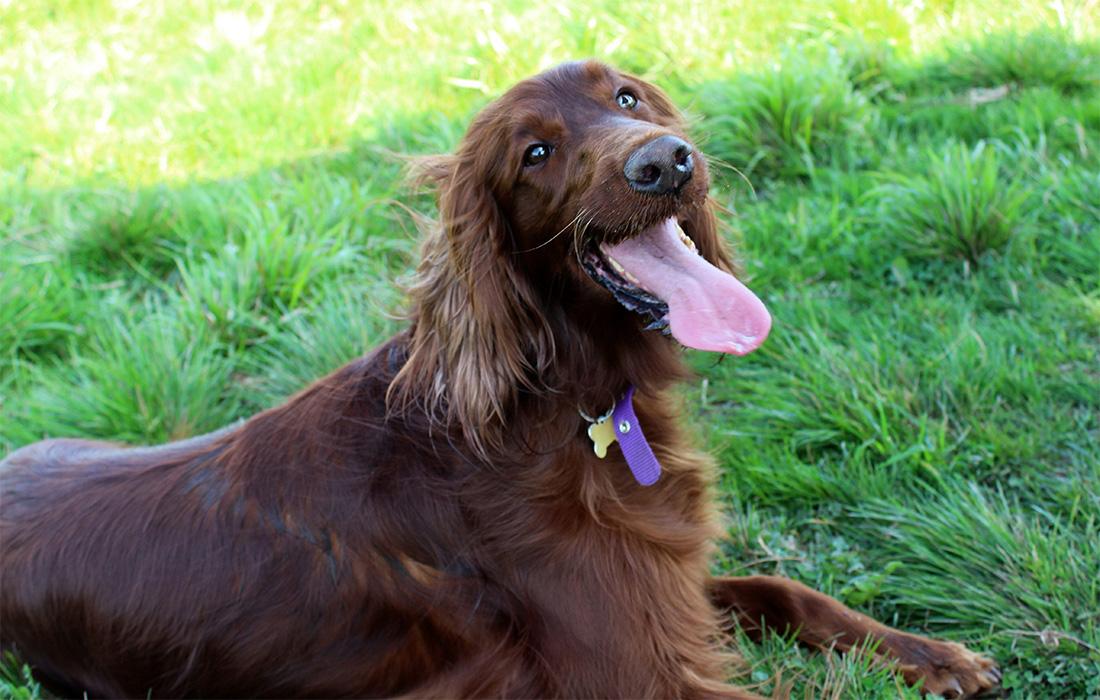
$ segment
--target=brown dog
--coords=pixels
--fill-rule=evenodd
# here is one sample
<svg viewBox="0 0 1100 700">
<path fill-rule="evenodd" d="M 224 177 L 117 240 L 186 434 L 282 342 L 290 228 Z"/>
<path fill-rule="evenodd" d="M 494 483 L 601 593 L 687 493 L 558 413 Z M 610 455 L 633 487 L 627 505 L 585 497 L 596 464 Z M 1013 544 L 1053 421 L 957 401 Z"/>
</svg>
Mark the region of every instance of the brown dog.
<svg viewBox="0 0 1100 700">
<path fill-rule="evenodd" d="M 107 696 L 276 696 L 753 697 L 726 684 L 723 624 L 796 630 L 806 644 L 844 649 L 868 640 L 928 690 L 959 698 L 990 687 L 1000 679 L 994 663 L 959 646 L 891 630 L 796 582 L 774 577 L 710 578 L 707 562 L 717 530 L 712 499 L 712 465 L 681 434 L 669 388 L 685 375 L 678 343 L 741 355 L 765 340 L 771 321 L 760 302 L 732 276 L 709 201 L 706 162 L 688 141 L 676 110 L 657 88 L 595 62 L 566 64 L 517 85 L 477 116 L 456 154 L 422 161 L 419 173 L 439 188 L 440 223 L 426 239 L 407 330 L 279 406 L 223 431 L 159 448 L 127 448 L 79 440 L 50 440 L 15 451 L 2 464 L 0 632 L 4 648 L 14 648 L 55 687 Z M 588 431 L 600 442 L 619 438 L 599 459 Z M 614 406 L 612 421 L 591 427 L 588 421 Z"/>
</svg>

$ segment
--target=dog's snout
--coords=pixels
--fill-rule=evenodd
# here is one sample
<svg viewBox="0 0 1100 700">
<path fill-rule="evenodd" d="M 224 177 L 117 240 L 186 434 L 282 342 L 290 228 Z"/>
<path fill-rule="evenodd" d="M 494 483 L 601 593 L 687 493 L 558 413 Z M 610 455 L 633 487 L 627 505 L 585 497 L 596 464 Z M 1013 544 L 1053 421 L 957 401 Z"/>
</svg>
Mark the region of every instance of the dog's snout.
<svg viewBox="0 0 1100 700">
<path fill-rule="evenodd" d="M 678 191 L 692 176 L 694 169 L 693 149 L 687 142 L 673 135 L 664 135 L 650 141 L 637 148 L 628 158 L 624 167 L 624 174 L 630 186 L 636 191 L 654 194 L 665 194 Z"/>
</svg>

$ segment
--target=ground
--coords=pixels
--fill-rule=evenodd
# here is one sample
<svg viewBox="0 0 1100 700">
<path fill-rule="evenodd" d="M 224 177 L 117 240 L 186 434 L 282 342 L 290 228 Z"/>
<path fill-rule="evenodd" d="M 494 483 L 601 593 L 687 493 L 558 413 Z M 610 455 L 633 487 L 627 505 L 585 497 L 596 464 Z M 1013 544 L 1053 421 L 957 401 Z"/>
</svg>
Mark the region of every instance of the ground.
<svg viewBox="0 0 1100 700">
<path fill-rule="evenodd" d="M 776 325 L 763 349 L 744 359 L 691 354 L 698 376 L 683 392 L 701 440 L 719 457 L 729 532 L 715 571 L 791 575 L 893 625 L 967 643 L 998 658 L 1014 698 L 1100 698 L 1100 5 L 1095 1 L 801 0 L 785 3 L 714 0 L 657 5 L 566 0 L 531 8 L 530 3 L 378 2 L 135 2 L 127 0 L 0 1 L 0 453 L 45 436 L 83 435 L 146 443 L 204 432 L 266 407 L 380 341 L 399 325 L 400 279 L 412 266 L 416 239 L 409 210 L 431 212 L 430 200 L 404 191 L 399 155 L 450 150 L 477 108 L 517 80 L 562 60 L 593 56 L 657 82 L 692 116 L 693 133 L 712 158 L 716 193 L 750 284 L 770 306 Z M 912 692 L 862 658 L 814 655 L 774 636 L 761 647 L 743 643 L 747 665 L 736 681 L 797 698 L 893 698 Z M 29 699 L 41 693 L 9 659 L 0 694 Z"/>
</svg>

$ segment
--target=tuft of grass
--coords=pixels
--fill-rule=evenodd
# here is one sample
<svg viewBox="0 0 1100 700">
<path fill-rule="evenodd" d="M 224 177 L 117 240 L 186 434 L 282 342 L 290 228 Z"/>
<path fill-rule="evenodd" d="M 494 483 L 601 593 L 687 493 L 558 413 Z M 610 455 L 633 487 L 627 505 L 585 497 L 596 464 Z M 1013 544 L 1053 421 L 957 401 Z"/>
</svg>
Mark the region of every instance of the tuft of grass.
<svg viewBox="0 0 1100 700">
<path fill-rule="evenodd" d="M 751 286 L 778 293 L 791 287 L 845 284 L 856 278 L 871 276 L 878 282 L 882 251 L 865 243 L 878 232 L 877 210 L 866 194 L 879 184 L 879 179 L 866 172 L 842 173 L 830 169 L 819 171 L 813 182 L 788 182 L 745 202 L 736 189 L 727 206 L 740 214 L 734 222 L 742 235 L 735 245 L 743 251 L 744 264 Z"/>
<path fill-rule="evenodd" d="M 900 483 L 932 488 L 960 475 L 989 484 L 1007 480 L 1020 490 L 1045 493 L 1050 501 L 1073 502 L 1073 479 L 1088 480 L 1100 460 L 1074 456 L 1072 445 L 1088 444 L 1100 406 L 1096 375 L 1088 369 L 1096 360 L 1096 325 L 1085 316 L 1085 303 L 1034 287 L 1024 293 L 1028 302 L 1008 308 L 989 304 L 1011 294 L 1002 280 L 977 280 L 961 288 L 913 297 L 883 290 L 883 299 L 854 301 L 843 288 L 824 298 L 801 294 L 769 301 L 776 323 L 767 345 L 736 366 L 697 357 L 708 381 L 703 424 L 713 425 L 711 439 L 731 462 L 730 485 L 758 503 L 854 502 L 871 494 L 890 495 Z M 1057 478 L 1035 469 L 1034 464 L 1060 464 Z M 1047 425 L 1047 431 L 1019 431 L 1018 425 Z M 1060 347 L 1058 361 L 1045 350 L 1049 343 Z M 1081 319 L 1072 321 L 1073 304 L 1081 304 Z"/>
<path fill-rule="evenodd" d="M 835 160 L 850 161 L 857 159 L 874 115 L 864 94 L 855 90 L 839 55 L 829 51 L 824 57 L 790 52 L 774 70 L 744 76 L 731 81 L 703 86 L 700 109 L 708 117 L 704 144 L 710 154 L 732 165 L 754 180 L 811 177 L 819 167 Z"/>
<path fill-rule="evenodd" d="M 1018 175 L 1009 175 L 996 149 L 983 141 L 971 148 L 962 143 L 947 146 L 941 153 L 929 152 L 923 165 L 924 172 L 916 174 L 897 174 L 890 177 L 890 182 L 878 190 L 881 204 L 883 230 L 907 257 L 919 260 L 942 260 L 963 259 L 976 266 L 986 253 L 1003 249 L 1019 231 L 1027 190 Z"/>
<path fill-rule="evenodd" d="M 1044 175 L 1038 213 L 1039 224 L 1048 234 L 1035 239 L 1035 256 L 1051 276 L 1074 281 L 1082 291 L 1100 289 L 1100 199 L 1096 196 L 1100 189 L 1100 166 L 1089 169 L 1065 168 L 1050 169 Z"/>
<path fill-rule="evenodd" d="M 850 698 L 895 698 L 899 700 L 919 700 L 922 696 L 918 689 L 907 687 L 889 667 L 876 661 L 869 648 L 855 650 L 843 655 L 833 652 L 822 653 L 801 646 L 792 637 L 769 633 L 757 644 L 740 635 L 737 639 L 737 649 L 747 670 L 742 678 L 737 679 L 740 684 L 765 697 L 813 700 L 846 700 Z"/>
<path fill-rule="evenodd" d="M 77 267 L 106 278 L 124 277 L 139 269 L 163 272 L 172 268 L 171 252 L 166 249 L 171 240 L 171 206 L 163 189 L 132 192 L 116 190 L 96 193 L 96 217 L 72 231 L 66 244 L 67 253 Z"/>
<path fill-rule="evenodd" d="M 242 369 L 247 376 L 240 384 L 247 394 L 242 398 L 258 410 L 285 399 L 315 379 L 325 375 L 380 344 L 396 330 L 397 320 L 390 312 L 399 302 L 398 288 L 383 279 L 376 283 L 329 289 L 313 308 L 289 314 L 278 321 L 278 328 L 271 328 L 266 341 L 247 357 Z"/>
<path fill-rule="evenodd" d="M 239 417 L 241 404 L 234 391 L 236 363 L 234 357 L 205 330 L 158 304 L 148 303 L 135 309 L 133 317 L 101 321 L 89 330 L 88 347 L 67 363 L 37 367 L 33 381 L 35 387 L 15 414 L 13 423 L 4 427 L 14 441 L 22 443 L 49 436 L 66 437 L 112 438 L 124 442 L 147 444 L 179 439 L 218 428 Z"/>
<path fill-rule="evenodd" d="M 13 246 L 6 246 L 0 241 L 0 256 L 19 257 L 25 261 L 23 265 L 10 267 L 0 274 L 0 369 L 0 375 L 20 358 L 41 360 L 57 355 L 63 351 L 67 339 L 82 332 L 81 318 L 85 312 L 84 302 L 78 291 L 79 281 L 69 268 L 48 257 L 29 260 L 15 251 Z"/>
<path fill-rule="evenodd" d="M 1083 42 L 1074 41 L 1067 31 L 1040 30 L 1024 34 L 1009 32 L 990 34 L 972 43 L 955 44 L 949 48 L 944 63 L 935 69 L 944 72 L 945 84 L 955 87 L 994 87 L 1004 85 L 1020 87 L 1049 87 L 1067 95 L 1100 89 L 1100 42 L 1093 41 Z"/>
<path fill-rule="evenodd" d="M 943 97 L 924 97 L 885 102 L 881 105 L 885 135 L 880 137 L 890 151 L 914 142 L 958 140 L 974 145 L 982 141 L 1001 143 L 1010 150 L 1035 156 L 1044 161 L 1053 162 L 1068 159 L 1083 163 L 1094 162 L 1100 153 L 1100 101 L 1087 94 L 1068 96 L 1046 87 L 1019 90 L 997 89 L 988 91 L 972 90 L 962 94 Z"/>
<path fill-rule="evenodd" d="M 292 224 L 263 209 L 257 209 L 254 225 L 242 236 L 226 241 L 217 253 L 203 252 L 193 253 L 180 262 L 179 270 L 182 305 L 185 315 L 194 323 L 205 324 L 220 338 L 238 347 L 254 341 L 262 334 L 267 320 L 301 304 L 325 282 L 340 272 L 352 269 L 359 256 L 358 248 L 349 241 L 347 223 L 340 220 L 329 231 L 297 230 Z"/>
<path fill-rule="evenodd" d="M 840 54 L 845 71 L 849 80 L 855 88 L 873 100 L 893 96 L 895 77 L 899 64 L 897 52 L 893 44 L 882 41 L 875 42 L 867 40 L 861 36 L 852 37 Z"/>
</svg>

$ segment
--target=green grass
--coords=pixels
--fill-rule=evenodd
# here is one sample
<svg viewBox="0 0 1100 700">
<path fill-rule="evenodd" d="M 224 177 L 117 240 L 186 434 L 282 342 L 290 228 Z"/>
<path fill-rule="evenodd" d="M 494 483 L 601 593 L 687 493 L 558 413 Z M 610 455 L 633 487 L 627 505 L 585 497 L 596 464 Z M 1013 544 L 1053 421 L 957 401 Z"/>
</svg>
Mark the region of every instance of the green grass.
<svg viewBox="0 0 1100 700">
<path fill-rule="evenodd" d="M 400 279 L 415 263 L 416 237 L 408 210 L 430 210 L 430 201 L 402 189 L 400 154 L 450 150 L 477 108 L 519 79 L 561 60 L 593 55 L 656 81 L 691 115 L 695 134 L 715 160 L 715 195 L 737 214 L 729 219 L 747 272 L 775 315 L 775 331 L 762 350 L 743 359 L 691 354 L 699 379 L 684 389 L 709 447 L 719 458 L 730 531 L 715 570 L 792 575 L 894 625 L 973 644 L 1000 659 L 1014 698 L 1100 698 L 1100 15 L 1094 2 L 810 1 L 770 4 L 710 0 L 664 5 L 613 2 L 373 3 L 367 7 L 304 3 L 54 1 L 0 4 L 0 425 L 0 454 L 43 436 L 80 435 L 149 443 L 208 430 L 274 404 L 399 328 Z M 742 643 L 746 666 L 737 681 L 799 698 L 917 698 L 865 658 L 813 655 L 774 636 L 760 646 Z M 37 687 L 10 658 L 0 664 L 0 697 L 40 698 Z"/>
<path fill-rule="evenodd" d="M 876 113 L 869 109 L 867 95 L 856 90 L 836 53 L 831 52 L 823 56 L 810 56 L 794 52 L 777 67 L 703 87 L 700 92 L 700 104 L 706 118 L 701 129 L 708 154 L 735 166 L 754 181 L 775 178 L 811 177 L 819 163 L 839 163 L 857 159 Z"/>
<path fill-rule="evenodd" d="M 12 653 L 6 653 L 0 661 L 0 695 L 11 700 L 37 700 L 43 696 L 41 687 L 33 677 L 30 668 L 22 664 Z"/>
<path fill-rule="evenodd" d="M 929 153 L 920 165 L 919 175 L 894 175 L 891 184 L 872 194 L 886 212 L 884 232 L 908 259 L 937 260 L 963 259 L 976 266 L 987 253 L 1000 251 L 1012 240 L 1022 226 L 1021 217 L 1026 201 L 1026 189 L 1019 174 L 1007 175 L 995 148 L 982 141 L 972 148 L 962 144 L 948 144 L 943 153 Z"/>
</svg>

